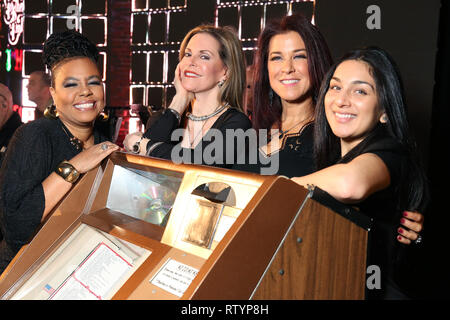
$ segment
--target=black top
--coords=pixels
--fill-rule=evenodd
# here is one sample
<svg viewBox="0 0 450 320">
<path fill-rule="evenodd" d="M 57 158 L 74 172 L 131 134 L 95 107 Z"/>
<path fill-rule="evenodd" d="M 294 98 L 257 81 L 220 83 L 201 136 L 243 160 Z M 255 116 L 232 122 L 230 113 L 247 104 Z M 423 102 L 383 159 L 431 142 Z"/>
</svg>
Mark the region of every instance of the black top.
<svg viewBox="0 0 450 320">
<path fill-rule="evenodd" d="M 144 137 L 150 139 L 146 149 L 150 152 L 149 156 L 171 160 L 176 163 L 191 163 L 216 166 L 220 167 L 231 168 L 232 164 L 236 162 L 237 157 L 245 152 L 248 146 L 244 143 L 240 143 L 239 132 L 243 132 L 251 128 L 251 122 L 245 114 L 233 108 L 228 108 L 225 112 L 221 114 L 194 149 L 186 148 L 181 148 L 182 130 L 177 132 L 175 129 L 181 129 L 177 118 L 172 112 L 165 110 L 157 120 L 151 124 L 144 134 Z"/>
<path fill-rule="evenodd" d="M 0 229 L 4 239 L 0 248 L 0 270 L 5 267 L 19 249 L 30 240 L 40 225 L 42 216 L 45 206 L 45 199 L 42 183 L 56 168 L 64 160 L 69 160 L 82 151 L 70 143 L 69 138 L 62 128 L 62 123 L 59 119 L 55 120 L 42 118 L 28 123 L 17 129 L 9 145 L 0 174 Z M 94 140 L 96 144 L 107 140 L 105 136 L 94 130 Z"/>
<path fill-rule="evenodd" d="M 366 294 L 369 299 L 381 299 L 402 298 L 402 293 L 406 295 L 399 280 L 401 275 L 407 273 L 406 266 L 407 251 L 411 249 L 396 240 L 397 233 L 402 213 L 401 193 L 401 189 L 409 187 L 404 183 L 409 172 L 410 160 L 408 152 L 402 145 L 389 135 L 385 125 L 379 125 L 370 135 L 346 154 L 338 163 L 347 163 L 363 153 L 372 153 L 377 155 L 387 167 L 390 175 L 390 185 L 385 189 L 374 193 L 360 203 L 354 204 L 359 210 L 373 219 L 373 228 L 369 232 L 368 259 L 367 266 L 374 265 L 379 266 L 381 273 L 381 289 L 366 290 Z M 414 281 L 409 278 L 409 282 Z"/>
<path fill-rule="evenodd" d="M 20 116 L 17 112 L 13 112 L 9 119 L 5 123 L 0 130 L 0 166 L 1 168 L 2 161 L 8 145 L 10 140 L 14 133 L 16 129 L 22 125 L 23 124 L 21 120 Z"/>
<path fill-rule="evenodd" d="M 285 176 L 289 178 L 303 176 L 314 172 L 313 145 L 313 130 L 314 126 L 312 122 L 302 127 L 297 133 L 286 135 L 279 150 L 273 153 L 268 155 L 261 151 L 257 144 L 251 144 L 249 151 L 251 155 L 257 155 L 257 159 L 248 157 L 245 164 L 235 164 L 232 169 L 268 175 L 276 174 Z"/>
</svg>

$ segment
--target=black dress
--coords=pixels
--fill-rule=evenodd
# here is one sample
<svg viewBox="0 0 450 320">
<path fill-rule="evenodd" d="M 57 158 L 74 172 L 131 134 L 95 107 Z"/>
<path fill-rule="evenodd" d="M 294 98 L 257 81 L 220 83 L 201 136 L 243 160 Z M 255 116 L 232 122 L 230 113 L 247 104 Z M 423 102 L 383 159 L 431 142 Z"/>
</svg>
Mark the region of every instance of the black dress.
<svg viewBox="0 0 450 320">
<path fill-rule="evenodd" d="M 390 175 L 390 185 L 386 188 L 371 195 L 363 201 L 353 205 L 365 214 L 373 219 L 373 226 L 369 233 L 368 255 L 367 266 L 378 266 L 381 273 L 381 288 L 366 289 L 366 298 L 371 299 L 409 299 L 408 293 L 404 289 L 404 284 L 401 280 L 402 275 L 408 274 L 408 261 L 413 246 L 404 245 L 396 240 L 397 231 L 403 210 L 407 209 L 407 201 L 404 197 L 404 188 L 408 188 L 408 175 L 411 175 L 411 161 L 408 151 L 388 133 L 386 126 L 380 124 L 370 135 L 346 154 L 338 163 L 347 163 L 363 153 L 372 153 L 378 156 L 387 167 Z M 411 282 L 410 278 L 405 280 Z"/>
<path fill-rule="evenodd" d="M 251 145 L 249 152 L 258 156 L 254 162 L 255 158 L 247 157 L 245 164 L 235 164 L 231 169 L 267 175 L 282 175 L 289 178 L 303 176 L 314 172 L 313 145 L 313 130 L 314 126 L 312 122 L 302 127 L 297 133 L 290 134 L 285 137 L 279 150 L 271 154 L 267 155 L 255 144 Z"/>
<path fill-rule="evenodd" d="M 54 120 L 42 118 L 28 123 L 17 129 L 9 145 L 0 174 L 0 229 L 3 236 L 0 245 L 0 271 L 1 273 L 20 248 L 30 240 L 38 229 L 40 225 L 45 206 L 45 198 L 42 183 L 56 168 L 64 160 L 69 160 L 82 151 L 70 143 L 69 138 L 62 128 L 62 122 L 58 119 Z M 94 129 L 94 138 L 95 144 L 108 140 L 105 136 Z"/>
<path fill-rule="evenodd" d="M 1 166 L 4 155 L 6 152 L 9 142 L 17 128 L 21 126 L 23 124 L 21 120 L 20 116 L 17 112 L 13 112 L 12 114 L 6 123 L 1 127 L 0 132 L 0 168 Z"/>
<path fill-rule="evenodd" d="M 177 129 L 182 129 L 179 125 L 178 120 L 172 112 L 165 110 L 157 120 L 151 124 L 144 134 L 144 137 L 150 139 L 147 145 L 147 155 L 160 158 L 174 161 L 176 163 L 191 163 L 216 166 L 219 167 L 230 168 L 236 162 L 238 157 L 246 152 L 247 148 L 247 143 L 240 143 L 240 139 L 234 134 L 241 131 L 244 132 L 251 128 L 251 122 L 245 114 L 233 108 L 228 108 L 225 112 L 221 114 L 194 149 L 186 148 L 181 147 L 182 130 L 180 134 L 172 138 L 172 134 Z"/>
</svg>

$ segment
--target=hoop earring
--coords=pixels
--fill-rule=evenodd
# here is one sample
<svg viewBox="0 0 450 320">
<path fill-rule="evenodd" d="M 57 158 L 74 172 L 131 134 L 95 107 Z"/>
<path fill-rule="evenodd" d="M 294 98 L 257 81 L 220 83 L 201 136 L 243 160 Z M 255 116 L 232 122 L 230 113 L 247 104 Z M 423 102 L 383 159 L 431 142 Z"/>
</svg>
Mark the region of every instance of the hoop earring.
<svg viewBox="0 0 450 320">
<path fill-rule="evenodd" d="M 52 104 L 46 108 L 44 112 L 44 116 L 49 119 L 56 119 L 58 118 L 58 114 L 56 108 L 56 106 Z"/>
<path fill-rule="evenodd" d="M 97 117 L 97 120 L 102 122 L 106 122 L 109 118 L 109 115 L 103 111 L 99 113 Z"/>
</svg>

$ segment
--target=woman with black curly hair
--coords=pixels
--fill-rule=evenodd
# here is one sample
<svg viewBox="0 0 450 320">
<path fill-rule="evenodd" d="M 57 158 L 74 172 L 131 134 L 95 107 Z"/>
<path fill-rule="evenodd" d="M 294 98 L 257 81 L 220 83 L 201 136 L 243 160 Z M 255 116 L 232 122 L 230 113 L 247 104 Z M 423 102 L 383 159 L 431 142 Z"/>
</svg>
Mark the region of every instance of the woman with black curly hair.
<svg viewBox="0 0 450 320">
<path fill-rule="evenodd" d="M 29 123 L 17 130 L 11 141 L 0 172 L 0 225 L 2 236 L 0 244 L 0 274 L 4 270 L 20 248 L 30 240 L 55 206 L 67 193 L 80 175 L 94 168 L 106 157 L 120 148 L 107 140 L 96 128 L 94 122 L 104 107 L 104 93 L 102 80 L 97 63 L 99 54 L 95 46 L 85 37 L 74 30 L 53 34 L 44 43 L 43 60 L 51 72 L 52 79 L 51 94 L 55 105 L 46 111 L 46 117 Z"/>
</svg>

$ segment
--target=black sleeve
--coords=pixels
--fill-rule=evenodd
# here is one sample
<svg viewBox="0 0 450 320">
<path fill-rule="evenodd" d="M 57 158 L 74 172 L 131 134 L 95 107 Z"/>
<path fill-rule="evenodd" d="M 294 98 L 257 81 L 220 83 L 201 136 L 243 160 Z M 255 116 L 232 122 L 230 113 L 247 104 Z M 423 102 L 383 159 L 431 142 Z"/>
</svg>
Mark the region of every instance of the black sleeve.
<svg viewBox="0 0 450 320">
<path fill-rule="evenodd" d="M 29 241 L 41 222 L 45 206 L 45 199 L 42 181 L 49 175 L 50 159 L 52 151 L 47 137 L 33 128 L 23 126 L 17 130 L 10 143 L 0 175 L 0 219 L 2 226 L 3 236 L 11 249 L 16 250 Z"/>
<path fill-rule="evenodd" d="M 402 154 L 399 149 L 398 152 L 392 150 L 374 150 L 369 152 L 378 156 L 384 163 L 387 166 L 390 176 L 391 183 L 390 184 L 395 186 L 402 182 L 402 175 L 404 171 L 404 167 L 407 162 L 406 155 Z"/>
<path fill-rule="evenodd" d="M 234 109 L 230 109 L 228 114 L 224 114 L 223 117 L 218 119 L 211 129 L 215 129 L 215 132 L 209 131 L 203 138 L 199 145 L 195 148 L 194 152 L 196 152 L 200 145 L 203 152 L 203 163 L 209 165 L 231 168 L 241 156 L 244 160 L 247 157 L 249 148 L 249 142 L 247 138 L 248 131 L 252 127 L 249 118 L 244 114 Z"/>
<path fill-rule="evenodd" d="M 143 136 L 148 139 L 150 139 L 150 143 L 152 144 L 155 142 L 170 142 L 172 133 L 179 125 L 177 117 L 171 112 L 166 110 L 162 112 L 159 118 L 151 124 L 144 134 Z"/>
<path fill-rule="evenodd" d="M 171 137 L 174 130 L 178 128 L 179 125 L 177 117 L 171 112 L 166 110 L 162 112 L 158 119 L 151 124 L 146 131 L 143 136 L 150 140 L 147 145 L 147 154 L 149 154 L 149 149 L 150 151 L 151 156 L 171 160 L 171 151 L 176 145 L 179 141 L 171 141 Z"/>
<path fill-rule="evenodd" d="M 187 163 L 203 164 L 227 167 L 226 161 L 227 157 L 227 152 L 232 150 L 227 150 L 227 146 L 233 146 L 234 158 L 246 149 L 245 145 L 239 143 L 238 139 L 234 138 L 234 141 L 228 141 L 227 130 L 234 131 L 241 129 L 244 131 L 251 128 L 251 123 L 247 116 L 236 110 L 230 109 L 220 116 L 208 132 L 194 149 L 184 148 L 180 148 L 181 138 L 176 141 L 171 141 L 172 132 L 178 127 L 178 120 L 172 112 L 164 112 L 161 116 L 146 132 L 143 136 L 151 140 L 147 146 L 147 151 L 152 150 L 150 155 L 156 157 L 171 160 L 178 163 L 182 162 Z M 204 157 L 208 152 L 208 146 L 214 147 L 221 145 L 212 152 L 212 157 Z M 221 135 L 223 143 L 212 144 L 217 141 L 217 135 Z M 174 159 L 173 154 L 175 155 L 176 159 Z"/>
<path fill-rule="evenodd" d="M 405 166 L 408 162 L 408 152 L 403 145 L 390 135 L 385 125 L 379 124 L 366 138 L 351 150 L 343 157 L 337 163 L 348 163 L 356 157 L 365 153 L 372 153 L 378 156 L 386 165 L 389 171 L 391 182 L 391 186 L 396 186 L 401 182 L 405 172 Z"/>
</svg>

